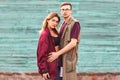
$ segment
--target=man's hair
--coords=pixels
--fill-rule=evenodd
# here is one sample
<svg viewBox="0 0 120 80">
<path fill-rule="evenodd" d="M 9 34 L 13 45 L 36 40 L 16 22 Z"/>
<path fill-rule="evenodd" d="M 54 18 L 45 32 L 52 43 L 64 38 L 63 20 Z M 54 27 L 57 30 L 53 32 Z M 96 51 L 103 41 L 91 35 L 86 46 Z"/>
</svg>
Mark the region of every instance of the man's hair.
<svg viewBox="0 0 120 80">
<path fill-rule="evenodd" d="M 61 2 L 60 9 L 62 6 L 69 5 L 72 10 L 72 4 L 69 2 L 63 2 L 62 4 Z"/>
</svg>

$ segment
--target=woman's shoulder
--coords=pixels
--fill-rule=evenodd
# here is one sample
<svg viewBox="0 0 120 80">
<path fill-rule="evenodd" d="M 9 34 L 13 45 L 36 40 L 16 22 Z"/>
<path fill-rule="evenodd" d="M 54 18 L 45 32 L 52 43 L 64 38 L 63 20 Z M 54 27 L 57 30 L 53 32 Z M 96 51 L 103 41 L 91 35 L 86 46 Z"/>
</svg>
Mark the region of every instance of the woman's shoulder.
<svg viewBox="0 0 120 80">
<path fill-rule="evenodd" d="M 40 33 L 41 36 L 48 36 L 49 34 L 49 32 L 45 29 L 46 30 L 41 30 Z"/>
</svg>

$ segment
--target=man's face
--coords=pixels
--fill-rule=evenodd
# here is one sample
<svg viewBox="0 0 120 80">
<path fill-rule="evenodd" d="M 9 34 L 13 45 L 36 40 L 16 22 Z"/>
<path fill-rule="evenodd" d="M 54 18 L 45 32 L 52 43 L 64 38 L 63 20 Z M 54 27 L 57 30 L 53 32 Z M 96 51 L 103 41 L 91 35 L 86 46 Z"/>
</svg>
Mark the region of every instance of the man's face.
<svg viewBox="0 0 120 80">
<path fill-rule="evenodd" d="M 61 15 L 65 18 L 69 17 L 71 15 L 72 11 L 71 7 L 69 6 L 71 5 L 65 5 L 60 8 L 61 12 Z"/>
</svg>

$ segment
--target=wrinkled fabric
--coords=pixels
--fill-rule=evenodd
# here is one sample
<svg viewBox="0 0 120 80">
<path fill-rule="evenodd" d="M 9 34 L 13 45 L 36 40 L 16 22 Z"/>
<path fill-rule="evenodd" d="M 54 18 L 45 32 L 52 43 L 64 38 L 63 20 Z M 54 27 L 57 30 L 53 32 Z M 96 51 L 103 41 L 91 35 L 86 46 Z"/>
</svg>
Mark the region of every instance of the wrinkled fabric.
<svg viewBox="0 0 120 80">
<path fill-rule="evenodd" d="M 37 53 L 37 60 L 38 72 L 42 75 L 44 73 L 49 72 L 50 76 L 50 78 L 53 78 L 55 80 L 55 79 L 57 76 L 57 60 L 55 60 L 52 62 L 47 62 L 49 52 L 50 53 L 51 52 L 55 52 L 55 48 L 52 36 L 51 36 L 48 28 L 47 28 L 41 32 L 40 37 L 38 42 Z"/>
</svg>

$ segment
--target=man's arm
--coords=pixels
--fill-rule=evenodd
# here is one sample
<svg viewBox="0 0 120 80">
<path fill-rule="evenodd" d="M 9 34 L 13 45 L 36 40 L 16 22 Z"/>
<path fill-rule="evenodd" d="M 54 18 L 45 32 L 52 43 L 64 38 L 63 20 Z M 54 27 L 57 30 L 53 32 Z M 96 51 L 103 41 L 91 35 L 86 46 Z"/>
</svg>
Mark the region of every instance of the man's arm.
<svg viewBox="0 0 120 80">
<path fill-rule="evenodd" d="M 78 38 L 80 33 L 80 28 L 81 30 L 79 22 L 75 22 L 75 23 L 72 30 L 71 39 L 70 43 L 69 43 L 63 48 L 57 52 L 54 52 L 50 53 L 50 55 L 48 59 L 49 62 L 51 62 L 58 58 L 59 56 L 69 51 L 76 46 Z"/>
<path fill-rule="evenodd" d="M 51 62 L 58 58 L 59 56 L 69 51 L 75 47 L 77 43 L 77 39 L 73 38 L 72 38 L 69 44 L 67 45 L 63 48 L 57 52 L 54 52 L 50 53 L 50 55 L 48 61 L 49 62 Z"/>
<path fill-rule="evenodd" d="M 71 39 L 70 43 L 64 47 L 64 48 L 57 52 L 60 56 L 61 55 L 69 51 L 75 47 L 77 43 L 77 39 Z"/>
</svg>

